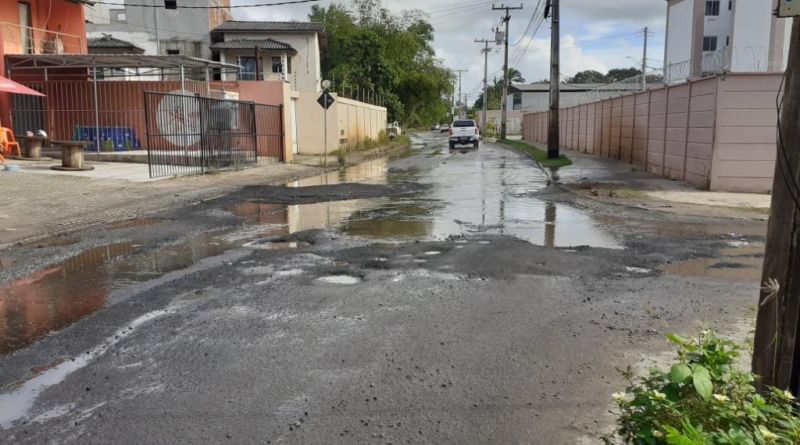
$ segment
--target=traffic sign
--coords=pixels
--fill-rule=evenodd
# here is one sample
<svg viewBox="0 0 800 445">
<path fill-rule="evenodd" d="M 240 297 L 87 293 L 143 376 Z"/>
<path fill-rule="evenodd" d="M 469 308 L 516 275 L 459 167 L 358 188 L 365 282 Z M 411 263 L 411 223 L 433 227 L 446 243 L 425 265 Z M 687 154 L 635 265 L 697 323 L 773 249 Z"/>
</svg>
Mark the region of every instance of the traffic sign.
<svg viewBox="0 0 800 445">
<path fill-rule="evenodd" d="M 320 96 L 317 101 L 326 111 L 334 102 L 334 99 L 332 95 L 326 91 L 320 95 Z"/>
</svg>

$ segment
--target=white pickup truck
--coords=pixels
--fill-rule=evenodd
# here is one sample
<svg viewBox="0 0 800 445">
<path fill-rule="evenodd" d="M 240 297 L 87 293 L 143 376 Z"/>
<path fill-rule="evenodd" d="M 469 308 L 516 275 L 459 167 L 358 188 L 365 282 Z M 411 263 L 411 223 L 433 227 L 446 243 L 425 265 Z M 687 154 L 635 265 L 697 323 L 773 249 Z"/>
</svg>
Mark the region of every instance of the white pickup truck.
<svg viewBox="0 0 800 445">
<path fill-rule="evenodd" d="M 454 121 L 450 127 L 449 134 L 449 146 L 451 150 L 457 145 L 472 145 L 475 149 L 479 149 L 480 133 L 475 121 L 470 119 L 460 119 Z"/>
</svg>

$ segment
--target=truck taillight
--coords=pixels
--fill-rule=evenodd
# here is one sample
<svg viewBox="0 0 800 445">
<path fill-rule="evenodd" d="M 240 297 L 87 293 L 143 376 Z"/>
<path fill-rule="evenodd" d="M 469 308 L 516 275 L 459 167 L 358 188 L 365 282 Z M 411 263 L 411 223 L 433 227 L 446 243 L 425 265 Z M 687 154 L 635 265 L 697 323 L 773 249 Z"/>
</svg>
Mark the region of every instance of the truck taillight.
<svg viewBox="0 0 800 445">
<path fill-rule="evenodd" d="M 453 131 L 451 127 L 448 132 L 449 136 L 452 136 L 453 135 Z"/>
<path fill-rule="evenodd" d="M 475 135 L 478 135 L 479 134 L 479 130 L 476 126 L 475 131 Z"/>
</svg>

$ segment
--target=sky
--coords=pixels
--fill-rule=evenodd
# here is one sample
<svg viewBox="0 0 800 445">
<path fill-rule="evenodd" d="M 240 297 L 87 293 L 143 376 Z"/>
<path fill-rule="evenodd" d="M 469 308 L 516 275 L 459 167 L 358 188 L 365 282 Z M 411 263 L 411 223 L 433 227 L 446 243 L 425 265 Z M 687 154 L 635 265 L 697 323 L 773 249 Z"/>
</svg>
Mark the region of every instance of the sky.
<svg viewBox="0 0 800 445">
<path fill-rule="evenodd" d="M 593 69 L 604 73 L 613 68 L 640 67 L 643 48 L 643 27 L 649 27 L 648 48 L 648 66 L 656 68 L 662 66 L 666 7 L 665 0 L 562 0 L 561 5 L 561 77 L 565 78 L 583 70 Z M 426 13 L 435 30 L 434 48 L 438 57 L 451 69 L 467 69 L 462 75 L 462 91 L 469 96 L 469 102 L 474 101 L 481 89 L 483 74 L 482 44 L 475 43 L 473 39 L 493 39 L 492 28 L 501 24 L 502 11 L 492 11 L 492 4 L 499 6 L 501 2 L 473 0 L 383 0 L 383 6 L 394 12 L 415 8 Z M 512 11 L 509 36 L 509 65 L 520 70 L 526 80 L 531 82 L 549 78 L 550 24 L 544 21 L 533 34 L 541 18 L 544 0 L 512 0 L 507 6 L 523 6 L 523 10 Z M 312 3 L 254 8 L 234 8 L 234 17 L 239 20 L 307 20 Z M 503 57 L 502 46 L 493 47 L 488 63 L 489 79 L 502 76 Z M 315 4 L 326 5 L 331 3 L 350 4 L 350 0 L 321 0 Z M 232 5 L 245 5 L 259 2 L 259 0 L 232 0 Z"/>
</svg>

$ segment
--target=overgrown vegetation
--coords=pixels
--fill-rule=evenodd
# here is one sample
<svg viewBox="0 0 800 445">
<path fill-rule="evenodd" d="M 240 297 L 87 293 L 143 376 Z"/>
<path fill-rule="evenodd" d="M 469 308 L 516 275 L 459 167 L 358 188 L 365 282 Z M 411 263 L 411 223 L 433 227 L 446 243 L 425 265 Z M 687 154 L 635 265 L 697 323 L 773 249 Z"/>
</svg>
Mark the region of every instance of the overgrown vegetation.
<svg viewBox="0 0 800 445">
<path fill-rule="evenodd" d="M 668 339 L 678 347 L 676 361 L 669 370 L 653 369 L 646 377 L 635 378 L 630 367 L 622 373 L 628 382 L 627 391 L 613 395 L 619 409 L 618 428 L 614 436 L 604 438 L 607 444 L 617 443 L 659 445 L 735 445 L 800 444 L 800 419 L 794 396 L 788 392 L 770 388 L 759 394 L 753 385 L 755 379 L 754 374 L 737 369 L 736 362 L 742 349 L 734 342 L 720 338 L 713 331 L 703 331 L 697 338 L 688 339 L 669 334 Z"/>
<path fill-rule="evenodd" d="M 347 153 L 361 151 L 365 151 L 377 148 L 383 148 L 389 150 L 400 147 L 409 147 L 411 144 L 411 139 L 409 135 L 405 134 L 391 138 L 388 135 L 385 131 L 380 131 L 377 139 L 366 138 L 353 145 L 336 150 L 335 154 L 341 167 L 345 165 Z"/>
<path fill-rule="evenodd" d="M 449 108 L 449 97 L 452 92 L 451 74 L 436 57 L 432 46 L 434 29 L 426 19 L 426 15 L 418 10 L 408 10 L 396 16 L 383 6 L 380 0 L 352 0 L 349 8 L 344 4 L 333 3 L 326 7 L 314 5 L 309 16 L 310 21 L 324 23 L 328 40 L 328 48 L 322 54 L 322 69 L 324 77 L 333 82 L 332 90 L 346 94 L 352 91 L 367 91 L 370 95 L 381 98 L 388 110 L 388 121 L 399 121 L 403 127 L 425 127 L 432 123 L 445 121 Z"/>
<path fill-rule="evenodd" d="M 497 142 L 511 146 L 527 155 L 538 162 L 542 167 L 549 168 L 557 168 L 572 165 L 572 161 L 566 156 L 562 154 L 556 159 L 548 159 L 547 151 L 538 148 L 526 142 L 515 140 L 501 139 Z"/>
</svg>

